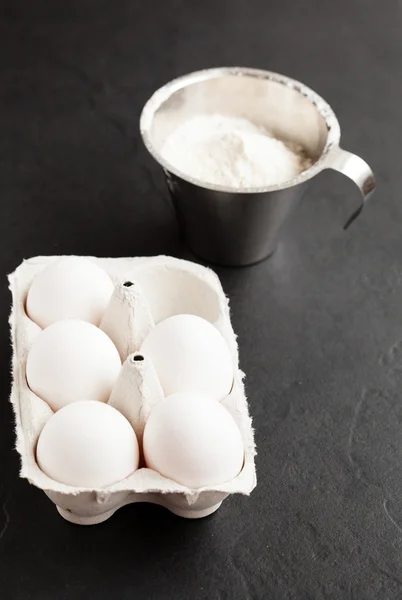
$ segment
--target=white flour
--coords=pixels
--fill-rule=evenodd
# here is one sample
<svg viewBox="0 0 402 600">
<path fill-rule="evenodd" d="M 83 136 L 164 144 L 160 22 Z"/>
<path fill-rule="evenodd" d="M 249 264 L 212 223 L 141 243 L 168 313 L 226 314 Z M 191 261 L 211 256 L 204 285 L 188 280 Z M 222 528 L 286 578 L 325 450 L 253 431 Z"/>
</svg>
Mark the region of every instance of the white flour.
<svg viewBox="0 0 402 600">
<path fill-rule="evenodd" d="M 279 184 L 292 179 L 311 165 L 311 160 L 305 156 L 301 147 L 294 145 L 290 146 L 270 136 L 268 132 L 243 118 L 215 115 L 205 115 L 191 118 L 180 126 L 168 136 L 161 150 L 163 158 L 185 174 L 209 184 L 240 188 L 258 187 Z"/>
</svg>

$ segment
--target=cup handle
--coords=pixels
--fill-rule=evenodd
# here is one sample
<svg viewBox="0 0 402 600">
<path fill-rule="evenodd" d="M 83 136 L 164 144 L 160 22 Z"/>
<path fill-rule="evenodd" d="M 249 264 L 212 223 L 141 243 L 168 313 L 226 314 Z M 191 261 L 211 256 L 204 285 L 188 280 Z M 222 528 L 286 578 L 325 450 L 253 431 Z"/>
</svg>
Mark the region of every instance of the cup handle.
<svg viewBox="0 0 402 600">
<path fill-rule="evenodd" d="M 329 152 L 325 167 L 333 169 L 343 174 L 351 179 L 357 186 L 361 192 L 362 200 L 361 204 L 357 210 L 353 212 L 343 227 L 345 231 L 360 214 L 364 207 L 366 202 L 372 194 L 376 186 L 374 174 L 368 164 L 360 157 L 337 146 Z"/>
</svg>

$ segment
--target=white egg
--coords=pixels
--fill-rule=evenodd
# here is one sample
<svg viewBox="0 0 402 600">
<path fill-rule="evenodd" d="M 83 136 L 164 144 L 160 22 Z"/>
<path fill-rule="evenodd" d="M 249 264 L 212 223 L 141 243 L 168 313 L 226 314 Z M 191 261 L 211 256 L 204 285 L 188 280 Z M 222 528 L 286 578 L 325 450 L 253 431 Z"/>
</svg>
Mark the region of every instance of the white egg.
<svg viewBox="0 0 402 600">
<path fill-rule="evenodd" d="M 154 328 L 150 332 L 142 344 L 141 351 L 150 358 L 159 377 L 165 396 L 179 392 L 197 392 L 207 394 L 219 401 L 230 392 L 233 381 L 233 361 L 227 343 L 221 334 L 212 324 L 198 316 L 185 314 L 173 316 L 161 322 Z"/>
<path fill-rule="evenodd" d="M 52 479 L 64 484 L 78 487 L 99 488 L 110 485 L 126 478 L 138 468 L 139 458 L 139 451 L 137 439 L 133 429 L 127 419 L 113 407 L 93 401 L 81 401 L 64 407 L 51 417 L 42 430 L 37 446 L 37 462 L 42 471 Z"/>
<path fill-rule="evenodd" d="M 147 466 L 157 471 L 164 476 L 190 488 L 197 488 L 222 484 L 236 477 L 242 469 L 244 457 L 244 449 L 241 434 L 233 418 L 224 406 L 207 396 L 196 394 L 179 393 L 172 395 L 158 403 L 152 411 L 145 425 L 143 443 L 144 455 Z"/>
<path fill-rule="evenodd" d="M 107 273 L 95 263 L 85 258 L 71 256 L 61 258 L 54 261 L 35 277 L 28 292 L 26 304 L 26 310 L 29 317 L 43 329 L 56 321 L 73 318 L 87 321 L 98 326 L 104 313 L 114 289 L 113 283 Z"/>
<path fill-rule="evenodd" d="M 51 408 L 55 411 L 70 403 L 79 401 L 83 398 L 89 398 L 102 402 L 107 402 L 114 384 L 121 370 L 121 361 L 118 351 L 108 336 L 102 331 L 90 323 L 76 320 L 64 320 L 55 323 L 39 333 L 35 339 L 28 354 L 26 366 L 26 375 L 28 384 L 32 391 L 49 404 Z"/>
</svg>

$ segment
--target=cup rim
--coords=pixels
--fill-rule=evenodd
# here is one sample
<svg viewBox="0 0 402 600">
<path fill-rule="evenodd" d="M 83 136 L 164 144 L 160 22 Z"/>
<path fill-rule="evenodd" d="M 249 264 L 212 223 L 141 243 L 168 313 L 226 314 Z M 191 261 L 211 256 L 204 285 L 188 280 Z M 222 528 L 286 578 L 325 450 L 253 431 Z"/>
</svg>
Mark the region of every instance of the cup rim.
<svg viewBox="0 0 402 600">
<path fill-rule="evenodd" d="M 330 105 L 312 89 L 300 82 L 284 75 L 266 70 L 246 67 L 219 67 L 195 71 L 171 80 L 153 93 L 144 106 L 140 118 L 140 131 L 145 147 L 163 169 L 196 186 L 214 191 L 235 194 L 255 194 L 281 190 L 296 186 L 312 178 L 325 168 L 328 155 L 340 142 L 340 128 L 338 120 Z M 155 113 L 166 100 L 174 93 L 192 84 L 229 75 L 229 76 L 247 76 L 262 79 L 267 79 L 291 88 L 302 95 L 315 107 L 326 123 L 328 132 L 326 142 L 320 156 L 313 165 L 295 177 L 283 183 L 265 186 L 241 188 L 211 184 L 190 176 L 176 168 L 168 161 L 164 159 L 151 141 L 150 131 Z"/>
</svg>

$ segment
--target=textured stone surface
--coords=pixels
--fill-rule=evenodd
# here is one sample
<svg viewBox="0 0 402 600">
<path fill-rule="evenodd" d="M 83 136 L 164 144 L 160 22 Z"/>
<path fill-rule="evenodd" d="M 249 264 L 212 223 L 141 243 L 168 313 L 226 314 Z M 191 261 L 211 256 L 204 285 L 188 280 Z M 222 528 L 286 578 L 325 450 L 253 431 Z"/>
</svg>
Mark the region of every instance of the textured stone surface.
<svg viewBox="0 0 402 600">
<path fill-rule="evenodd" d="M 397 1 L 242 1 L 77 1 L 61 3 L 17 1 L 3 2 L 0 29 L 0 181 L 1 355 L 2 365 L 0 413 L 0 589 L 5 600 L 164 599 L 230 600 L 273 599 L 397 599 L 402 597 L 402 251 L 400 184 L 402 9 Z M 231 298 L 233 322 L 240 343 L 241 365 L 248 375 L 247 388 L 256 429 L 258 486 L 251 498 L 233 497 L 212 517 L 200 522 L 184 522 L 158 507 L 143 505 L 124 508 L 105 524 L 87 529 L 66 524 L 41 492 L 19 479 L 11 412 L 8 404 L 10 355 L 6 320 L 10 302 L 5 277 L 24 257 L 42 254 L 144 255 L 163 252 L 183 256 L 162 175 L 143 149 L 137 128 L 141 107 L 155 88 L 175 76 L 201 67 L 236 64 L 272 69 L 304 81 L 331 103 L 341 121 L 344 147 L 364 156 L 377 173 L 378 191 L 360 220 L 345 234 L 340 227 L 357 201 L 357 190 L 338 174 L 325 173 L 316 180 L 286 231 L 272 260 L 244 270 L 218 269 L 224 288 Z"/>
</svg>

